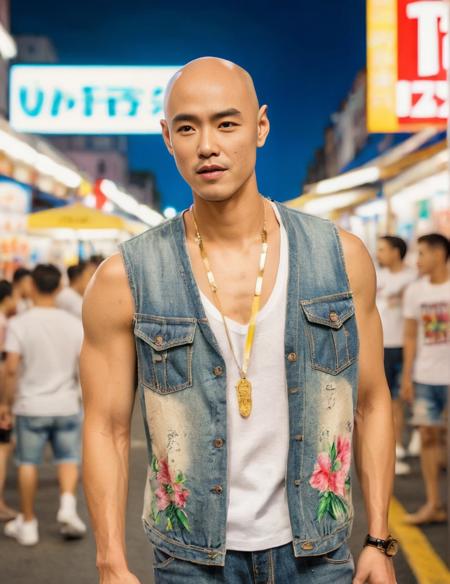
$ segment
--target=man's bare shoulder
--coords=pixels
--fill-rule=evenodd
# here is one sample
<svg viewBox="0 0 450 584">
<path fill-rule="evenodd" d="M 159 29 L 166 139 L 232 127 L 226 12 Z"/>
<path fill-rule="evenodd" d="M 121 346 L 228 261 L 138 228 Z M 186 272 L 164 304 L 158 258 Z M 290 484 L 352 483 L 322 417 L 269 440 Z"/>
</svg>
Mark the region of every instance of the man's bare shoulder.
<svg viewBox="0 0 450 584">
<path fill-rule="evenodd" d="M 372 293 L 375 287 L 375 271 L 373 263 L 367 248 L 361 239 L 357 236 L 341 228 L 338 228 L 343 250 L 344 258 L 349 279 L 352 291 L 356 294 L 363 292 Z"/>
<path fill-rule="evenodd" d="M 114 285 L 112 284 L 121 285 L 128 285 L 128 280 L 123 260 L 121 254 L 117 252 L 106 259 L 102 262 L 96 271 L 93 280 L 94 283 L 97 279 L 101 284 Z"/>
<path fill-rule="evenodd" d="M 359 237 L 348 231 L 342 228 L 338 227 L 339 234 L 341 239 L 343 249 L 346 260 L 351 260 L 360 258 L 367 255 L 368 256 L 367 248 L 363 242 Z"/>
<path fill-rule="evenodd" d="M 83 322 L 85 327 L 92 323 L 103 323 L 107 320 L 111 325 L 116 324 L 129 324 L 132 320 L 134 312 L 134 301 L 131 293 L 125 268 L 122 257 L 120 253 L 116 253 L 108 258 L 99 266 L 90 282 L 85 294 L 83 305 Z"/>
</svg>

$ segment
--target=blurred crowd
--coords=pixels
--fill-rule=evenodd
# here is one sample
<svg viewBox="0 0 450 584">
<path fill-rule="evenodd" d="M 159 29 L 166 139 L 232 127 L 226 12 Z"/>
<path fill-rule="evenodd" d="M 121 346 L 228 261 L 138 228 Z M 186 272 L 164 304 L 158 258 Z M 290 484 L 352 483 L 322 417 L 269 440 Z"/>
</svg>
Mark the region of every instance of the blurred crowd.
<svg viewBox="0 0 450 584">
<path fill-rule="evenodd" d="M 87 528 L 78 515 L 76 495 L 79 472 L 82 412 L 78 365 L 82 339 L 81 313 L 83 296 L 90 280 L 103 258 L 97 256 L 68 268 L 65 276 L 55 265 L 37 265 L 33 270 L 17 269 L 11 282 L 0 280 L 0 520 L 5 521 L 5 534 L 23 545 L 34 545 L 40 540 L 35 503 L 39 466 L 43 461 L 46 444 L 51 444 L 60 490 L 57 518 L 61 533 L 66 538 L 83 537 Z M 383 327 L 385 371 L 394 406 L 396 437 L 396 474 L 403 475 L 410 473 L 409 456 L 420 456 L 424 485 L 424 505 L 405 519 L 417 525 L 432 522 L 446 522 L 447 514 L 439 482 L 446 459 L 446 418 L 448 388 L 450 384 L 450 243 L 443 235 L 432 233 L 419 238 L 414 247 L 417 259 L 412 263 L 405 240 L 387 235 L 378 239 L 377 258 L 377 303 Z M 17 481 L 20 497 L 20 510 L 13 510 L 4 499 L 4 488 L 9 456 L 13 453 L 17 469 Z"/>
<path fill-rule="evenodd" d="M 425 492 L 425 502 L 416 512 L 405 516 L 408 523 L 417 525 L 447 521 L 447 514 L 439 483 L 440 474 L 446 465 L 446 424 L 448 389 L 450 382 L 450 274 L 449 269 L 450 243 L 443 235 L 436 233 L 420 236 L 416 244 L 417 261 L 415 267 L 407 263 L 407 244 L 403 239 L 393 236 L 379 238 L 377 252 L 378 271 L 377 278 L 377 303 L 383 327 L 385 373 L 393 401 L 396 436 L 396 475 L 404 475 L 410 473 L 410 467 L 406 460 L 408 456 L 420 456 Z M 405 412 L 408 416 L 405 425 Z"/>
<path fill-rule="evenodd" d="M 79 358 L 83 335 L 81 318 L 83 295 L 102 257 L 94 256 L 67 269 L 66 284 L 60 270 L 53 264 L 39 264 L 32 270 L 21 267 L 16 270 L 11 281 L 0 280 L 0 520 L 5 522 L 4 535 L 14 538 L 22 545 L 33 545 L 39 542 L 39 530 L 35 502 L 38 480 L 38 469 L 44 458 L 47 444 L 51 446 L 60 492 L 60 498 L 56 516 L 61 535 L 66 539 L 83 537 L 87 529 L 77 512 L 76 496 L 79 474 L 82 414 L 79 374 Z M 20 509 L 16 511 L 7 504 L 4 498 L 4 492 L 8 460 L 13 451 L 17 470 L 17 481 L 20 498 Z"/>
</svg>

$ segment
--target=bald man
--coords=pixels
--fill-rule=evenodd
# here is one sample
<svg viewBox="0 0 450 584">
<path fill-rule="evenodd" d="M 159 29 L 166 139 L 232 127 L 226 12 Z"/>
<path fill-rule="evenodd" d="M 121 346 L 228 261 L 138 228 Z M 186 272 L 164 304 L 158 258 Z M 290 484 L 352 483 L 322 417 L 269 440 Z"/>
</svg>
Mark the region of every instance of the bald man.
<svg viewBox="0 0 450 584">
<path fill-rule="evenodd" d="M 125 521 L 131 417 L 136 388 L 143 414 L 148 457 L 142 524 L 154 550 L 154 579 L 157 584 L 259 583 L 396 584 L 392 560 L 397 545 L 388 532 L 388 508 L 394 469 L 394 438 L 390 395 L 384 375 L 381 325 L 375 305 L 374 265 L 360 240 L 326 220 L 294 211 L 259 194 L 255 171 L 256 151 L 264 145 L 270 130 L 266 104 L 260 107 L 250 75 L 232 62 L 204 57 L 185 65 L 168 84 L 162 128 L 164 141 L 182 176 L 192 189 L 193 203 L 189 209 L 121 245 L 120 252 L 102 263 L 86 293 L 83 314 L 85 333 L 81 364 L 85 411 L 84 440 L 84 485 L 96 536 L 98 569 L 101 584 L 134 584 L 138 581 L 128 568 L 125 544 Z M 352 443 L 368 516 L 369 532 L 356 569 L 347 544 L 352 524 Z"/>
</svg>

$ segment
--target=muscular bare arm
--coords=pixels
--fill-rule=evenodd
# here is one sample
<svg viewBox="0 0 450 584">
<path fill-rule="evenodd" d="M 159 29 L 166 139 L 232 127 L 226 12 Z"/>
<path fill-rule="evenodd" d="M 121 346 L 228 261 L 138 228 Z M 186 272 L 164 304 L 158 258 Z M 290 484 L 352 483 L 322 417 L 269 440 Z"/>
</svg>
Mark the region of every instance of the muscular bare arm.
<svg viewBox="0 0 450 584">
<path fill-rule="evenodd" d="M 354 300 L 360 345 L 359 362 L 358 402 L 356 411 L 354 439 L 355 465 L 363 493 L 368 520 L 369 533 L 373 536 L 384 539 L 388 536 L 388 508 L 393 486 L 395 451 L 394 426 L 391 399 L 384 371 L 382 330 L 380 318 L 375 304 L 376 286 L 376 278 L 373 263 L 363 243 L 356 237 L 345 231 L 340 231 L 346 265 Z M 374 548 L 366 548 L 360 557 L 354 582 L 358 584 L 365 582 L 391 584 L 396 583 L 391 561 L 379 551 Z"/>
<path fill-rule="evenodd" d="M 125 515 L 128 486 L 128 465 L 131 417 L 135 392 L 135 366 L 136 360 L 132 326 L 134 307 L 122 259 L 118 254 L 103 262 L 97 271 L 86 293 L 83 308 L 84 339 L 80 362 L 80 370 L 85 414 L 83 436 L 83 484 L 94 529 L 97 547 L 97 564 L 101 584 L 138 582 L 128 571 L 125 547 Z"/>
</svg>

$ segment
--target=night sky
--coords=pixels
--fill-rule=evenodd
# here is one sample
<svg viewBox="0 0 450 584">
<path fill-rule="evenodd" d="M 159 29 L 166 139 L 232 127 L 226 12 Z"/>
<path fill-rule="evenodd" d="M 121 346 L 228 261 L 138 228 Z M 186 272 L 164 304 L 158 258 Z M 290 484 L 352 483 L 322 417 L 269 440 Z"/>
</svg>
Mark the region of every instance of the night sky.
<svg viewBox="0 0 450 584">
<path fill-rule="evenodd" d="M 79 0 L 62 4 L 49 0 L 12 0 L 12 34 L 44 34 L 52 38 L 62 64 L 177 65 L 203 55 L 223 57 L 239 63 L 252 74 L 261 103 L 268 103 L 271 131 L 267 143 L 259 152 L 257 167 L 260 192 L 282 201 L 297 196 L 308 164 L 315 150 L 323 141 L 322 133 L 329 119 L 349 90 L 357 71 L 365 66 L 365 0 L 301 0 L 285 2 L 244 0 L 223 3 L 203 2 L 132 0 L 127 2 L 90 0 Z M 159 135 L 131 137 L 129 143 L 130 167 L 137 169 L 149 169 L 155 172 L 164 205 L 173 205 L 179 210 L 185 208 L 191 199 L 190 190 L 179 176 L 173 160 L 167 152 Z"/>
</svg>

